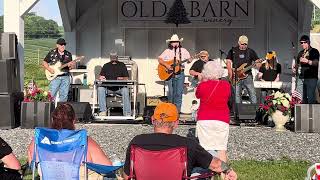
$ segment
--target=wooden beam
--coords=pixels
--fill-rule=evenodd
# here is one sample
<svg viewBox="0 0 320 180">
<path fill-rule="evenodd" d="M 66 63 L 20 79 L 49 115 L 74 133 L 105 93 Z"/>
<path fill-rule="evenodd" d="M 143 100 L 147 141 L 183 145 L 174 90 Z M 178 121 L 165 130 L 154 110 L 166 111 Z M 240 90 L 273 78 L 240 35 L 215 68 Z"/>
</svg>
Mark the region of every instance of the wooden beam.
<svg viewBox="0 0 320 180">
<path fill-rule="evenodd" d="M 35 4 L 39 2 L 39 0 L 22 0 L 20 3 L 20 16 L 23 16 L 31 10 L 35 5 Z"/>
</svg>

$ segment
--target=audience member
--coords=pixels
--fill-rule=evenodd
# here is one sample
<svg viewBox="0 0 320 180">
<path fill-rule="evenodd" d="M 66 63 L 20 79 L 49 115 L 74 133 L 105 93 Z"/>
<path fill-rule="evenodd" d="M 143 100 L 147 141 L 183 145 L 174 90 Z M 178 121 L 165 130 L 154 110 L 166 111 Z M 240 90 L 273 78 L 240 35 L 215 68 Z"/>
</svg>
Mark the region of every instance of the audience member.
<svg viewBox="0 0 320 180">
<path fill-rule="evenodd" d="M 75 113 L 71 105 L 67 103 L 63 103 L 65 104 L 59 104 L 57 108 L 53 111 L 52 116 L 51 128 L 54 129 L 60 130 L 62 129 L 75 130 L 75 126 L 76 118 Z M 87 142 L 88 144 L 87 157 L 87 161 L 90 162 L 103 165 L 112 165 L 112 163 L 101 148 L 97 143 L 97 142 L 90 137 L 88 136 Z M 32 140 L 28 148 L 28 161 L 30 165 L 33 156 L 34 146 L 34 140 Z M 94 172 L 90 172 L 88 176 L 93 176 Z M 79 174 L 83 176 L 84 173 Z"/>
<path fill-rule="evenodd" d="M 148 134 L 144 134 L 138 135 L 132 139 L 128 146 L 126 154 L 126 158 L 124 167 L 125 179 L 128 179 L 128 175 L 130 174 L 130 149 L 131 145 L 136 145 L 145 149 L 150 150 L 163 150 L 172 148 L 177 147 L 187 147 L 187 159 L 188 161 L 187 166 L 188 175 L 190 175 L 192 169 L 199 166 L 205 169 L 210 169 L 216 172 L 226 172 L 226 177 L 232 180 L 237 179 L 236 173 L 225 163 L 219 159 L 215 158 L 198 144 L 197 142 L 189 138 L 180 136 L 175 134 L 172 134 L 174 129 L 178 128 L 178 111 L 177 107 L 173 104 L 169 103 L 159 103 L 155 109 L 154 114 L 152 118 L 154 129 L 154 133 Z"/>
<path fill-rule="evenodd" d="M 230 114 L 228 106 L 228 101 L 230 97 L 231 93 L 231 89 L 230 85 L 227 81 L 223 80 L 218 80 L 222 77 L 223 69 L 218 61 L 212 61 L 206 63 L 202 72 L 202 79 L 196 90 L 196 96 L 200 101 L 200 105 L 198 110 L 197 119 L 196 132 L 198 136 L 200 144 L 203 148 L 213 154 L 217 154 L 218 158 L 225 162 L 227 161 L 227 153 L 226 155 L 229 132 L 229 128 Z"/>
<path fill-rule="evenodd" d="M 0 179 L 5 180 L 18 180 L 22 179 L 21 176 L 21 174 L 17 171 L 21 169 L 21 168 L 20 164 L 16 157 L 13 153 L 12 148 L 9 146 L 7 142 L 5 142 L 0 136 L 0 160 L 1 158 L 0 165 Z"/>
</svg>

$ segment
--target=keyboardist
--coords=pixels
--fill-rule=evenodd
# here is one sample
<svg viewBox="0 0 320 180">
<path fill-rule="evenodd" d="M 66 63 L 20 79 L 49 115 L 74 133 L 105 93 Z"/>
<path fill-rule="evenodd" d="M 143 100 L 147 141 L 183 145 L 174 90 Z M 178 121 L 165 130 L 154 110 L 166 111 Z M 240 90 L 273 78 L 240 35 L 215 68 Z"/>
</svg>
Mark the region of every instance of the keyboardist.
<svg viewBox="0 0 320 180">
<path fill-rule="evenodd" d="M 258 77 L 261 81 L 267 81 L 276 82 L 280 81 L 281 67 L 281 66 L 277 61 L 276 53 L 275 51 L 271 51 L 266 54 L 266 62 L 262 64 L 262 65 L 259 70 Z M 272 91 L 274 89 L 268 88 L 263 88 L 265 89 L 261 89 L 263 98 L 266 96 L 268 91 Z"/>
<path fill-rule="evenodd" d="M 122 96 L 123 104 L 123 115 L 126 116 L 130 116 L 131 114 L 131 105 L 128 87 L 124 86 L 113 86 L 115 87 L 110 86 L 106 87 L 102 86 L 98 86 L 98 92 L 99 112 L 100 110 L 99 116 L 105 116 L 107 115 L 106 110 L 107 112 L 106 95 L 109 93 L 107 92 L 112 93 L 120 94 Z M 122 62 L 118 61 L 118 56 L 116 52 L 111 52 L 110 55 L 110 62 L 106 63 L 102 68 L 100 73 L 99 80 L 103 81 L 104 80 L 128 80 L 129 76 L 129 74 L 125 64 Z"/>
</svg>

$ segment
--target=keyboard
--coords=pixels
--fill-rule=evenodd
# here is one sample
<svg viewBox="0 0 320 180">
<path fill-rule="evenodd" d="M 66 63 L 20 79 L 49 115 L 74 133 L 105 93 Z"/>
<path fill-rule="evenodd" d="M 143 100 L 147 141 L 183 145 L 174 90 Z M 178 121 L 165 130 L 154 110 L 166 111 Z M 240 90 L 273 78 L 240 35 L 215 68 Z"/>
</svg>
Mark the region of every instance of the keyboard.
<svg viewBox="0 0 320 180">
<path fill-rule="evenodd" d="M 99 85 L 132 85 L 136 84 L 136 80 L 96 80 L 95 83 Z"/>
<path fill-rule="evenodd" d="M 283 86 L 283 82 L 281 81 L 276 82 L 270 81 L 254 81 L 254 87 L 257 88 L 268 88 L 277 89 L 281 89 Z"/>
</svg>

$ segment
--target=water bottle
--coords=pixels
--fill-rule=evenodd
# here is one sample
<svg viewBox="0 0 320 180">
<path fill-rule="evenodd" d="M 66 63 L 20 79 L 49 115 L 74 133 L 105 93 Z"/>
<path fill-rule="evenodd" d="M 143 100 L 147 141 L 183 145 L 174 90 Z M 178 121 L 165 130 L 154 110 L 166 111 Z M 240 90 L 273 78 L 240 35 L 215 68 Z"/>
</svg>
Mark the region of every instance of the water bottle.
<svg viewBox="0 0 320 180">
<path fill-rule="evenodd" d="M 87 76 L 86 72 L 83 76 L 83 85 L 86 86 L 87 86 Z"/>
</svg>

